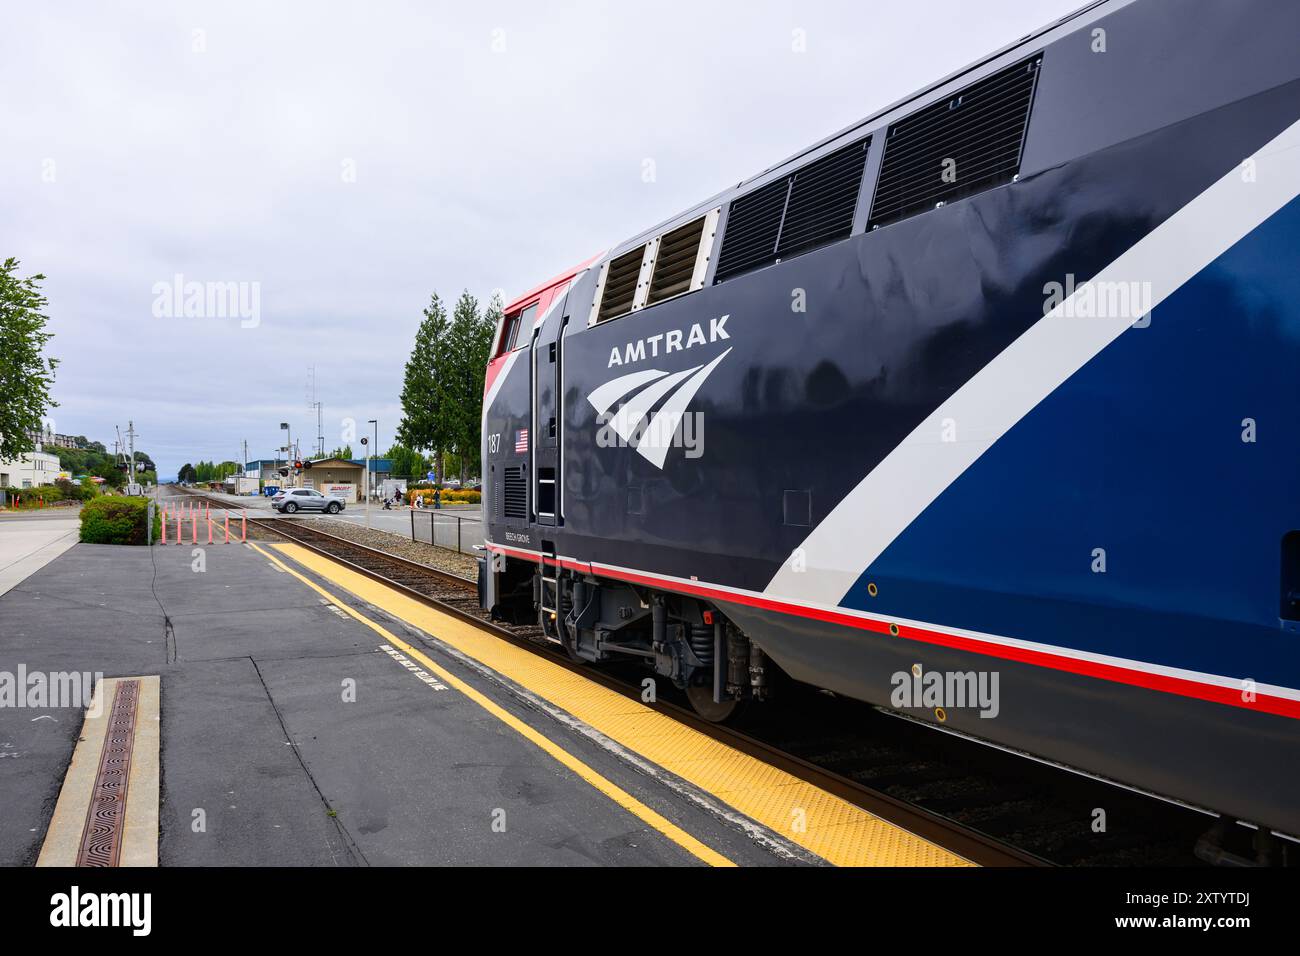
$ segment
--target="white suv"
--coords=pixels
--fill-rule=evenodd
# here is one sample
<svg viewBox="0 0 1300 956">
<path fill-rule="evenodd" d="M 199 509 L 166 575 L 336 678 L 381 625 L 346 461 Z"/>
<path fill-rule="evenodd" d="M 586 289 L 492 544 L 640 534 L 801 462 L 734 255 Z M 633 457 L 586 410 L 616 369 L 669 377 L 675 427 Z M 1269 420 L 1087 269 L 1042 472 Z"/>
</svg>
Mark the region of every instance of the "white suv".
<svg viewBox="0 0 1300 956">
<path fill-rule="evenodd" d="M 312 489 L 292 489 L 278 493 L 272 498 L 271 505 L 277 512 L 290 514 L 300 511 L 320 511 L 335 515 L 343 510 L 344 504 L 338 499 L 326 496 Z"/>
</svg>

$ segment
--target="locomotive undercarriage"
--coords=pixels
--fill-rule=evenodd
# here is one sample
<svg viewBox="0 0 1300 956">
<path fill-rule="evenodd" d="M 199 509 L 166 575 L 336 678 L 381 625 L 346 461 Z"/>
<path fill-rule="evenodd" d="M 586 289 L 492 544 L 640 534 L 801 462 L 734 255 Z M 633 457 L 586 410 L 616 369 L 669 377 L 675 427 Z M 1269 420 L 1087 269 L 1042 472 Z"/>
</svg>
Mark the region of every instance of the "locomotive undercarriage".
<svg viewBox="0 0 1300 956">
<path fill-rule="evenodd" d="M 767 700 L 775 667 L 756 643 L 709 603 L 690 597 L 552 567 L 542 568 L 509 560 L 498 572 L 498 593 L 492 616 L 517 624 L 538 624 L 547 640 L 562 647 L 572 660 L 596 663 L 635 660 L 685 693 L 693 709 L 703 718 L 717 722 L 729 720 L 745 702 Z"/>
</svg>

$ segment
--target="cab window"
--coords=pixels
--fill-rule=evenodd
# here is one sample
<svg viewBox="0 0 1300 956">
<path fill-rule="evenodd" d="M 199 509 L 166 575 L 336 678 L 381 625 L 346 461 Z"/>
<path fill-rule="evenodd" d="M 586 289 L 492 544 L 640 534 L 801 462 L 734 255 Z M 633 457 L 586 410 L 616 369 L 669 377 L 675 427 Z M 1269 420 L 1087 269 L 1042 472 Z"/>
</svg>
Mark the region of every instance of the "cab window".
<svg viewBox="0 0 1300 956">
<path fill-rule="evenodd" d="M 501 336 L 496 354 L 500 355 L 513 350 L 526 342 L 536 316 L 539 304 L 535 302 L 519 312 L 507 315 L 503 317 Z M 520 329 L 524 330 L 524 340 L 520 340 Z"/>
<path fill-rule="evenodd" d="M 521 330 L 524 337 L 523 341 L 527 341 L 527 337 L 531 332 L 537 313 L 539 303 L 533 303 L 522 311 L 516 318 L 512 331 L 512 335 L 508 347 L 513 349 L 524 343 L 520 341 Z"/>
</svg>

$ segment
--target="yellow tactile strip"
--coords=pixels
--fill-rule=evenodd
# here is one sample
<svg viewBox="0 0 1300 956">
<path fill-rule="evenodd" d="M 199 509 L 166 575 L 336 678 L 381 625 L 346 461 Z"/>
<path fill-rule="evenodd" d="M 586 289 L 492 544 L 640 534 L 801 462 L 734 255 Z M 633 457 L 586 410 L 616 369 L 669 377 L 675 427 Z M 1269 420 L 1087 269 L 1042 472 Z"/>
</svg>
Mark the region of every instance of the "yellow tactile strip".
<svg viewBox="0 0 1300 956">
<path fill-rule="evenodd" d="M 152 867 L 158 864 L 160 697 L 160 681 L 158 675 L 127 678 L 105 678 L 97 687 L 61 789 L 59 797 L 36 866 L 76 866 L 90 811 L 112 704 L 119 684 L 125 681 L 138 681 L 139 689 L 133 732 L 125 812 L 117 865 Z"/>
<path fill-rule="evenodd" d="M 315 573 L 431 635 L 560 708 L 631 751 L 717 798 L 751 819 L 831 863 L 849 866 L 970 866 L 969 861 L 769 764 L 717 741 L 707 735 L 548 660 L 443 613 L 400 592 L 294 544 L 276 544 L 272 547 Z"/>
</svg>

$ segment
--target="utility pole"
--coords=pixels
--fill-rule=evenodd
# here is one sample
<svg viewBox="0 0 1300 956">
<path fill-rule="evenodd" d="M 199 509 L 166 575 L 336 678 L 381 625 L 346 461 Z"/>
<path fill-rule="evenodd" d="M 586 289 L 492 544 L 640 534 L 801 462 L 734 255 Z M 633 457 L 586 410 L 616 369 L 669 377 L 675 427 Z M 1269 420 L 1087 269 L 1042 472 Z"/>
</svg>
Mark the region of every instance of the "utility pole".
<svg viewBox="0 0 1300 956">
<path fill-rule="evenodd" d="M 324 448 L 323 425 L 323 406 L 321 402 L 317 401 L 312 403 L 312 407 L 316 410 L 317 416 L 318 428 L 317 445 L 319 458 L 325 458 Z"/>
<path fill-rule="evenodd" d="M 285 489 L 295 487 L 293 482 L 294 472 L 293 446 L 292 442 L 290 425 L 286 422 L 282 422 L 280 426 L 281 430 L 285 431 L 287 436 L 286 443 L 286 455 L 289 456 L 288 467 L 289 474 L 286 478 L 284 484 Z"/>
<path fill-rule="evenodd" d="M 368 420 L 368 423 L 375 425 L 375 448 L 367 447 L 365 480 L 363 484 L 366 497 L 366 527 L 370 529 L 371 523 L 370 512 L 372 491 L 371 462 L 371 454 L 377 454 L 377 420 Z M 361 442 L 368 446 L 367 438 L 362 437 Z"/>
<path fill-rule="evenodd" d="M 315 365 L 308 367 L 309 378 L 310 398 L 308 406 L 316 411 L 318 428 L 317 444 L 319 457 L 325 458 L 323 429 L 323 404 L 317 400 L 316 391 Z"/>
<path fill-rule="evenodd" d="M 128 459 L 127 464 L 128 494 L 136 484 L 135 462 L 134 455 L 134 439 L 135 435 L 133 421 L 129 419 L 128 426 L 128 441 L 123 443 L 120 426 L 115 426 L 115 430 L 118 437 L 115 443 L 115 466 L 120 464 L 119 459 L 124 453 Z"/>
</svg>

